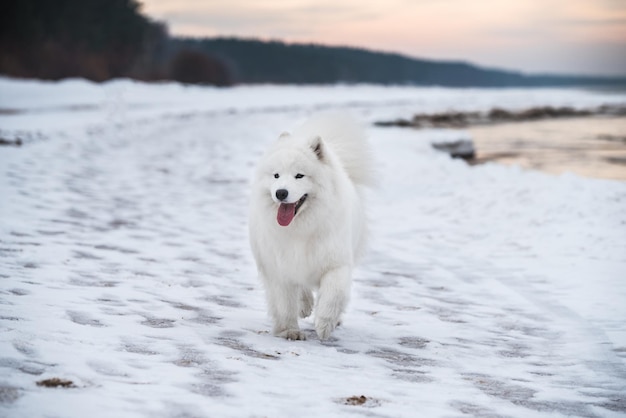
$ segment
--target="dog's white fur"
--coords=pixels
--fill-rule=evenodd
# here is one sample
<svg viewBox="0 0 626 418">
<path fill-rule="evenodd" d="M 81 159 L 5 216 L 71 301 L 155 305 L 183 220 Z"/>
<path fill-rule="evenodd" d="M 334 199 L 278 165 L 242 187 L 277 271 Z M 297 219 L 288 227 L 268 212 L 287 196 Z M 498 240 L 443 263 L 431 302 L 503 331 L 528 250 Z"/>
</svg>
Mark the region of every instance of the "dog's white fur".
<svg viewBox="0 0 626 418">
<path fill-rule="evenodd" d="M 260 160 L 253 182 L 249 222 L 250 242 L 260 276 L 265 286 L 269 312 L 274 322 L 274 335 L 294 340 L 305 339 L 305 335 L 298 326 L 298 318 L 311 315 L 314 305 L 313 291 L 318 292 L 315 304 L 315 329 L 320 339 L 327 339 L 338 324 L 349 300 L 354 263 L 364 250 L 366 234 L 366 218 L 363 199 L 363 187 L 371 183 L 372 174 L 370 153 L 362 128 L 346 114 L 324 114 L 310 119 L 292 133 L 283 133 Z M 288 190 L 288 197 L 282 202 L 293 203 L 306 194 L 306 199 L 289 225 L 281 226 L 276 219 L 280 202 L 276 195 L 276 190 Z"/>
</svg>

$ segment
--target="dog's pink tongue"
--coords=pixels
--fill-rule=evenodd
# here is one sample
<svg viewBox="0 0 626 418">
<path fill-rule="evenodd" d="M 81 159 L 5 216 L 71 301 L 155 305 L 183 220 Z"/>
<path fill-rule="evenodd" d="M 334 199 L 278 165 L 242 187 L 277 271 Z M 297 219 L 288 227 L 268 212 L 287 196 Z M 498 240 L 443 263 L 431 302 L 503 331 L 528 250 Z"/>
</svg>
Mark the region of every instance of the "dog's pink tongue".
<svg viewBox="0 0 626 418">
<path fill-rule="evenodd" d="M 280 226 L 286 226 L 290 224 L 293 219 L 295 215 L 295 208 L 296 204 L 294 203 L 289 204 L 285 203 L 281 203 L 279 207 L 277 215 L 277 220 Z"/>
</svg>

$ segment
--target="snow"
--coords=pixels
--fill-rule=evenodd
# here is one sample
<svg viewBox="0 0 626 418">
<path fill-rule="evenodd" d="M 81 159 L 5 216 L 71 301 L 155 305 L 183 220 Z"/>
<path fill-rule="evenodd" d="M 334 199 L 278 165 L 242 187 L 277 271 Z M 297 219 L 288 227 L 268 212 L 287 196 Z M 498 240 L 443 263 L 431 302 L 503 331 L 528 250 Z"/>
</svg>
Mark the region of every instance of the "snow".
<svg viewBox="0 0 626 418">
<path fill-rule="evenodd" d="M 97 85 L 77 79 L 53 83 L 0 78 L 0 136 L 24 138 L 23 147 L 0 147 L 0 416 L 25 417 L 378 416 L 511 416 L 624 416 L 626 405 L 626 183 L 571 175 L 555 176 L 493 164 L 471 167 L 430 148 L 432 139 L 458 138 L 458 131 L 375 128 L 372 121 L 444 110 L 486 110 L 493 106 L 517 109 L 538 105 L 585 107 L 626 102 L 626 94 L 554 89 L 508 90 L 359 86 L 242 86 L 230 89 L 116 81 Z M 378 163 L 379 185 L 367 195 L 372 235 L 369 251 L 356 272 L 352 300 L 342 326 L 327 343 L 316 339 L 311 318 L 301 322 L 310 339 L 298 343 L 274 338 L 247 241 L 248 182 L 257 159 L 271 140 L 315 111 L 330 108 L 348 109 L 366 124 Z M 56 377 L 73 381 L 73 388 L 45 388 L 35 382 Z M 349 405 L 348 398 L 366 396 L 364 404 Z"/>
</svg>

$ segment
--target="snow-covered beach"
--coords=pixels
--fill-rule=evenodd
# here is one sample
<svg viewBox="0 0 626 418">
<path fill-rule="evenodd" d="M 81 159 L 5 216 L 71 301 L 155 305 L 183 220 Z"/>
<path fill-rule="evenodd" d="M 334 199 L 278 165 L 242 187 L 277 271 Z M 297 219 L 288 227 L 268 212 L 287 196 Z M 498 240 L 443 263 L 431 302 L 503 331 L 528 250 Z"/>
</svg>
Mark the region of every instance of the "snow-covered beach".
<svg viewBox="0 0 626 418">
<path fill-rule="evenodd" d="M 244 86 L 228 89 L 143 84 L 124 80 L 98 84 L 78 80 L 50 83 L 0 78 L 0 137 L 23 140 L 23 146 L 0 148 L 0 415 L 14 417 L 73 417 L 338 416 L 509 417 L 552 416 L 617 417 L 626 414 L 626 183 L 567 174 L 558 176 L 490 163 L 473 167 L 431 149 L 431 140 L 459 135 L 449 131 L 373 127 L 372 122 L 416 113 L 455 110 L 519 109 L 540 105 L 583 107 L 626 103 L 626 94 L 607 94 L 570 89 L 504 90 L 358 86 Z M 318 342 L 310 318 L 302 322 L 310 339 L 299 343 L 271 337 L 263 296 L 248 247 L 246 221 L 249 178 L 257 158 L 271 140 L 313 112 L 327 109 L 349 110 L 365 123 L 378 161 L 379 184 L 368 196 L 371 231 L 370 249 L 357 270 L 349 310 L 331 342 Z M 36 383 L 53 377 L 70 381 L 72 387 L 44 388 Z"/>
</svg>

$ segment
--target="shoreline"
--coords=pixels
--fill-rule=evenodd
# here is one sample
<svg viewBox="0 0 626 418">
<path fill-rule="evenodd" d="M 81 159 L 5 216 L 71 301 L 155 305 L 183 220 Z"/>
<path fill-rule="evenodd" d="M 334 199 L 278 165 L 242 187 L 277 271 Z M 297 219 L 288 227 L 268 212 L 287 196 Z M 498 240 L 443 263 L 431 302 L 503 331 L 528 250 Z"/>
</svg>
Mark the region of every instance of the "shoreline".
<svg viewBox="0 0 626 418">
<path fill-rule="evenodd" d="M 626 181 L 626 116 L 594 116 L 592 117 L 581 117 L 563 118 L 534 121 L 511 122 L 500 124 L 476 126 L 466 129 L 473 141 L 476 153 L 474 158 L 467 162 L 473 165 L 491 162 L 513 165 L 558 175 L 570 172 L 587 177 Z"/>
<path fill-rule="evenodd" d="M 463 133 L 458 140 L 433 143 L 433 147 L 448 154 L 454 158 L 462 158 L 471 165 L 493 162 L 546 172 L 557 175 L 570 172 L 587 177 L 626 181 L 626 104 L 605 104 L 600 106 L 584 108 L 541 106 L 517 110 L 508 110 L 494 106 L 488 111 L 453 111 L 415 114 L 409 119 L 399 119 L 375 122 L 376 127 L 401 127 L 413 129 L 445 129 Z"/>
</svg>

